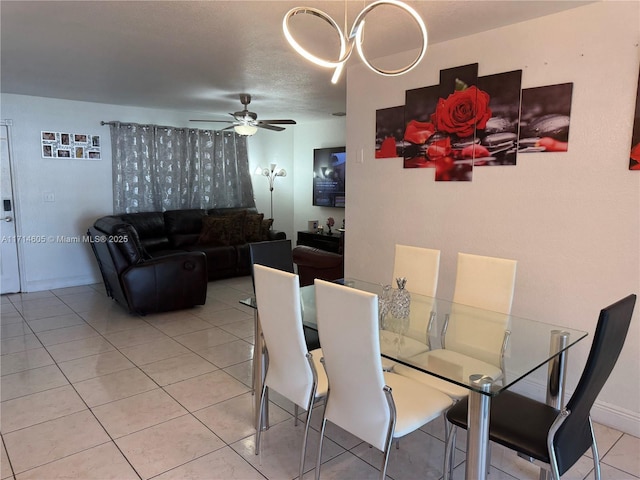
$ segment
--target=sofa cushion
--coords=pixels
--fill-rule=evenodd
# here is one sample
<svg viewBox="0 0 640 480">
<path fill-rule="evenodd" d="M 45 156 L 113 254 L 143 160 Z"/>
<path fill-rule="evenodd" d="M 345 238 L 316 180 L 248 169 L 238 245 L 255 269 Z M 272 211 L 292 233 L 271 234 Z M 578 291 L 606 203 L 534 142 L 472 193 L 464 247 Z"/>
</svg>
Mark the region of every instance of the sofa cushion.
<svg viewBox="0 0 640 480">
<path fill-rule="evenodd" d="M 262 231 L 263 214 L 247 214 L 245 218 L 244 225 L 244 232 L 245 242 L 258 242 L 263 240 Z"/>
<path fill-rule="evenodd" d="M 208 210 L 208 215 L 213 216 L 222 216 L 241 212 L 245 212 L 248 214 L 254 214 L 259 213 L 255 207 L 229 207 L 227 208 L 213 208 Z"/>
<path fill-rule="evenodd" d="M 117 244 L 118 248 L 130 265 L 141 263 L 144 259 L 144 250 L 141 244 L 136 231 L 130 224 L 120 224 L 113 229 L 113 241 Z"/>
<path fill-rule="evenodd" d="M 133 225 L 141 241 L 143 241 L 148 238 L 166 238 L 164 219 L 163 212 L 141 212 L 137 213 L 119 215 L 123 222 Z"/>
<path fill-rule="evenodd" d="M 237 245 L 245 243 L 244 225 L 245 223 L 246 211 L 241 211 L 233 214 L 225 215 L 224 218 L 227 218 L 229 222 L 229 245 Z"/>
<path fill-rule="evenodd" d="M 229 245 L 229 227 L 230 223 L 229 218 L 222 216 L 205 216 L 202 220 L 202 229 L 198 239 L 197 244 L 202 245 L 219 245 L 217 246 Z"/>
<path fill-rule="evenodd" d="M 261 234 L 261 240 L 259 241 L 265 241 L 270 239 L 269 232 L 271 228 L 273 223 L 273 219 L 265 219 L 262 221 Z"/>
<path fill-rule="evenodd" d="M 200 251 L 205 253 L 208 267 L 213 275 L 210 275 L 215 279 L 215 271 L 224 271 L 228 272 L 235 271 L 237 260 L 236 248 L 232 246 L 197 245 L 196 246 L 186 247 L 186 251 Z"/>
<path fill-rule="evenodd" d="M 166 228 L 166 232 L 173 242 L 172 235 L 181 234 L 199 234 L 202 229 L 202 220 L 206 213 L 204 210 L 198 209 L 187 209 L 185 210 L 169 210 L 164 212 L 164 220 Z"/>
<path fill-rule="evenodd" d="M 177 234 L 171 235 L 171 244 L 175 247 L 180 248 L 197 244 L 199 240 L 200 233 L 193 233 L 191 234 Z"/>
</svg>

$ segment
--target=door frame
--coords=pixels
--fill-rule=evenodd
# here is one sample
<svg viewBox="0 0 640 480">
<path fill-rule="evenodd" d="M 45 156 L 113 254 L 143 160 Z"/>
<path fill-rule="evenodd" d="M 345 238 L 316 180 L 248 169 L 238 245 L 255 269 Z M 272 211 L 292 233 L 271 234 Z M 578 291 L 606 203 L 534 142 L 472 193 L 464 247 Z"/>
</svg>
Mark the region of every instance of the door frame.
<svg viewBox="0 0 640 480">
<path fill-rule="evenodd" d="M 16 178 L 15 158 L 14 154 L 12 133 L 13 119 L 0 119 L 0 126 L 6 127 L 7 132 L 8 158 L 11 177 L 12 203 L 14 218 L 14 224 L 17 236 L 22 236 L 21 224 L 20 209 L 16 186 L 17 185 Z M 18 268 L 19 286 L 21 294 L 25 292 L 25 285 L 23 271 L 23 260 L 24 256 L 23 245 L 21 242 L 16 242 L 18 261 Z"/>
</svg>

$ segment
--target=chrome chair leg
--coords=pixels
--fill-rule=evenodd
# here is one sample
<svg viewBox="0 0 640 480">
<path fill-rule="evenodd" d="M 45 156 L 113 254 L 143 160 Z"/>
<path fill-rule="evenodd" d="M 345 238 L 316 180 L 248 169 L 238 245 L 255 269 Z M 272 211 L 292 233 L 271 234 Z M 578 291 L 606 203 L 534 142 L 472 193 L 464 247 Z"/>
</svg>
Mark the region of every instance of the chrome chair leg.
<svg viewBox="0 0 640 480">
<path fill-rule="evenodd" d="M 263 418 L 262 417 L 262 413 L 264 409 L 264 404 L 267 386 L 263 383 L 261 394 L 258 415 L 257 414 L 256 429 L 255 451 L 255 455 L 259 454 L 260 443 L 261 437 Z"/>
<path fill-rule="evenodd" d="M 392 394 L 392 389 L 386 385 L 383 388 L 389 409 L 390 417 L 387 434 L 387 437 L 385 441 L 385 449 L 383 453 L 383 463 L 382 463 L 380 480 L 385 480 L 387 467 L 393 439 L 397 417 L 397 413 Z"/>
<path fill-rule="evenodd" d="M 294 426 L 297 426 L 298 424 L 299 407 L 296 403 L 294 406 Z"/>
<path fill-rule="evenodd" d="M 322 449 L 325 429 L 326 425 L 326 419 L 323 417 L 321 425 L 319 443 L 318 452 L 316 462 L 315 476 L 315 480 L 319 480 L 320 476 L 321 460 Z"/>
<path fill-rule="evenodd" d="M 300 461 L 299 474 L 299 480 L 302 480 L 304 472 L 304 466 L 308 436 L 310 425 L 311 417 L 313 408 L 313 398 L 312 396 L 311 403 L 308 407 L 306 417 L 305 425 L 303 442 Z"/>
<path fill-rule="evenodd" d="M 593 427 L 592 421 L 590 415 L 588 418 L 591 436 L 592 438 L 592 443 L 591 447 L 593 460 L 594 464 L 594 476 L 595 480 L 601 480 L 601 471 L 600 467 L 599 454 L 596 441 L 595 433 Z"/>
<path fill-rule="evenodd" d="M 450 480 L 452 476 L 453 465 L 454 461 L 455 451 L 455 444 L 457 432 L 457 427 L 451 425 L 445 448 L 445 455 L 444 460 L 443 471 L 444 475 L 443 480 Z"/>
<path fill-rule="evenodd" d="M 445 436 L 445 445 L 447 442 L 452 428 L 447 420 L 446 416 L 446 412 L 445 410 L 442 414 L 445 430 L 444 428 Z"/>
</svg>

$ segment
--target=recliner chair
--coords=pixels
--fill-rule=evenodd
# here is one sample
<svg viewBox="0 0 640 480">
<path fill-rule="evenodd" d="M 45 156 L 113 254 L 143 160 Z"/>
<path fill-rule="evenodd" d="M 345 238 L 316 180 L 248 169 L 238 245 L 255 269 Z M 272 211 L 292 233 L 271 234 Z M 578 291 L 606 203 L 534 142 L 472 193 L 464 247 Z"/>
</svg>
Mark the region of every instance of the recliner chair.
<svg viewBox="0 0 640 480">
<path fill-rule="evenodd" d="M 87 230 L 104 282 L 107 295 L 115 300 L 131 312 L 143 315 L 151 313 L 182 309 L 205 304 L 208 281 L 206 257 L 203 252 L 188 252 L 171 254 L 152 258 L 146 255 L 134 228 L 111 217 L 104 217 Z"/>
</svg>

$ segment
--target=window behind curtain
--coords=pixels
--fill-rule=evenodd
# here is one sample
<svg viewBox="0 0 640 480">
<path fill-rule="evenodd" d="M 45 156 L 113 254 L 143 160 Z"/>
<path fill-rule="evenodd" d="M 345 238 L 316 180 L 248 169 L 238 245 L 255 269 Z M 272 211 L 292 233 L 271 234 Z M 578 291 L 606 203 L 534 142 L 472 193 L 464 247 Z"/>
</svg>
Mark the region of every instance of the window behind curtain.
<svg viewBox="0 0 640 480">
<path fill-rule="evenodd" d="M 231 131 L 224 132 L 150 125 L 128 124 L 113 122 L 110 126 L 113 157 L 113 181 L 114 213 L 126 213 L 196 208 L 255 207 L 249 167 L 246 138 Z"/>
</svg>

